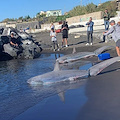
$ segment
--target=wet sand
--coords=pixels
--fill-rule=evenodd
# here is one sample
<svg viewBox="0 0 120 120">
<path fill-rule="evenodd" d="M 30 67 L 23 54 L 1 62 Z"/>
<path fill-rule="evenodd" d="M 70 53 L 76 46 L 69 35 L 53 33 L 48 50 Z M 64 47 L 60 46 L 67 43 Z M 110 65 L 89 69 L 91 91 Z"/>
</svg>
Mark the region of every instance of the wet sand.
<svg viewBox="0 0 120 120">
<path fill-rule="evenodd" d="M 62 34 L 60 33 L 57 34 L 57 39 L 60 49 L 60 51 L 59 52 L 57 51 L 53 52 L 53 49 L 51 40 L 49 34 L 51 33 L 47 32 L 40 32 L 42 33 L 38 33 L 34 35 L 34 39 L 41 44 L 41 46 L 43 49 L 42 53 L 60 53 L 68 54 L 72 52 L 74 46 L 78 52 L 82 52 L 87 51 L 87 52 L 89 51 L 93 51 L 102 46 L 109 45 L 115 46 L 115 42 L 114 41 L 110 41 L 107 43 L 103 42 L 105 43 L 101 43 L 100 44 L 101 40 L 95 37 L 93 39 L 93 45 L 91 46 L 92 45 L 87 46 L 85 45 L 87 42 L 87 37 L 86 35 L 82 35 L 83 34 L 81 33 L 77 33 L 69 34 L 68 43 L 68 47 L 65 47 L 61 48 L 62 42 Z M 76 36 L 80 36 L 79 38 L 75 38 Z M 80 34 L 81 34 L 81 35 L 77 35 Z M 101 31 L 100 32 L 101 34 Z M 94 37 L 94 34 L 93 35 Z"/>
<path fill-rule="evenodd" d="M 119 94 L 120 88 L 120 62 L 116 62 L 116 63 L 110 66 L 104 70 L 98 75 L 97 76 L 88 78 L 87 81 L 86 85 L 84 87 L 84 91 L 83 91 L 77 95 L 73 92 L 71 90 L 71 96 L 69 100 L 71 100 L 71 105 L 69 104 L 68 106 L 68 100 L 62 104 L 62 102 L 60 104 L 57 100 L 55 101 L 54 100 L 59 98 L 54 98 L 57 96 L 50 97 L 47 103 L 46 104 L 48 108 L 46 110 L 45 108 L 41 110 L 40 105 L 41 103 L 27 111 L 27 112 L 24 117 L 24 114 L 17 118 L 19 120 L 22 118 L 24 120 L 28 118 L 30 119 L 28 120 L 32 120 L 32 118 L 26 116 L 28 116 L 33 113 L 33 117 L 35 114 L 35 120 L 41 119 L 39 112 L 43 112 L 41 111 L 44 110 L 42 116 L 44 116 L 45 120 L 53 119 L 57 119 L 59 120 L 63 119 L 65 120 L 69 118 L 69 120 L 119 120 L 120 116 L 119 112 L 120 110 L 120 92 Z M 115 44 L 112 40 L 108 43 L 98 43 L 101 41 L 94 38 L 94 42 L 93 46 L 85 46 L 86 42 L 86 36 L 80 36 L 82 37 L 76 39 L 74 38 L 75 34 L 70 34 L 72 35 L 69 35 L 68 43 L 70 46 L 66 48 L 61 49 L 61 51 L 57 52 L 53 52 L 51 47 L 47 49 L 45 45 L 42 52 L 43 53 L 61 53 L 68 54 L 72 52 L 72 48 L 75 46 L 78 52 L 83 51 L 81 52 L 88 51 L 93 51 L 102 46 L 107 45 L 115 45 Z M 50 47 L 51 42 L 49 37 L 49 33 L 39 33 L 41 34 L 36 34 L 37 41 L 41 42 L 41 44 L 49 45 Z M 111 58 L 117 56 L 115 49 L 114 49 L 106 51 L 111 54 Z M 87 60 L 94 61 L 98 62 L 98 58 L 96 57 L 92 57 L 94 58 L 87 58 L 83 60 Z M 57 35 L 58 42 L 61 46 L 61 33 Z M 67 116 L 70 116 L 70 113 L 74 113 L 74 109 L 75 110 L 77 111 L 75 115 L 71 117 Z M 58 111 L 55 111 L 59 108 L 60 108 L 62 109 L 59 109 L 59 114 L 57 113 L 57 117 L 54 112 L 58 112 Z M 78 99 L 73 95 L 79 96 L 78 95 L 82 98 Z M 64 108 L 61 108 L 61 107 L 63 104 Z M 65 112 L 63 114 L 62 110 L 63 111 Z M 48 117 L 45 116 L 49 115 L 48 116 Z"/>
</svg>

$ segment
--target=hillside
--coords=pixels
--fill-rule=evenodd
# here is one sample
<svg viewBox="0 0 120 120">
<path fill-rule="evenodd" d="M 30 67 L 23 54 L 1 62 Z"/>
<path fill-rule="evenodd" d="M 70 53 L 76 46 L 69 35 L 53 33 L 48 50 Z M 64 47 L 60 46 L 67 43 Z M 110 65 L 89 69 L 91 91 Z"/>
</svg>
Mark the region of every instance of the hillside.
<svg viewBox="0 0 120 120">
<path fill-rule="evenodd" d="M 104 11 L 105 9 L 109 9 L 108 10 L 110 13 L 111 17 L 114 17 L 116 15 L 117 7 L 117 3 L 114 1 L 110 1 L 106 2 L 98 6 L 92 3 L 89 4 L 85 6 L 78 6 L 74 7 L 71 11 L 68 12 L 69 16 L 70 17 L 77 16 L 90 13 L 100 11 Z"/>
</svg>

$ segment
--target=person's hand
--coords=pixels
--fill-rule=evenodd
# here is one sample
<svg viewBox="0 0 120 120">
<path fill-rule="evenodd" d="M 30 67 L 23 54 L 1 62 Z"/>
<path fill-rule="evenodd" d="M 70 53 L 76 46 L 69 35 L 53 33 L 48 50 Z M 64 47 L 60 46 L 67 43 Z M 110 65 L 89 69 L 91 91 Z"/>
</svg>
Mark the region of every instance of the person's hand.
<svg viewBox="0 0 120 120">
<path fill-rule="evenodd" d="M 18 46 L 18 44 L 15 44 L 15 46 Z"/>
</svg>

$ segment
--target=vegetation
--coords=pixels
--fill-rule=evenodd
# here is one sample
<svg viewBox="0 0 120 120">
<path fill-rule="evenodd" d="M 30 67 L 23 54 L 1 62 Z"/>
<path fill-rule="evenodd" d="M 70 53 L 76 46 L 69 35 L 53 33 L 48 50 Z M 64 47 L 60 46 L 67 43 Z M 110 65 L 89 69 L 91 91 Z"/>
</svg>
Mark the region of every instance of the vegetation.
<svg viewBox="0 0 120 120">
<path fill-rule="evenodd" d="M 14 22 L 21 21 L 32 21 L 37 20 L 42 22 L 40 23 L 46 23 L 57 22 L 66 20 L 66 18 L 73 17 L 73 16 L 77 16 L 90 13 L 100 11 L 104 11 L 105 9 L 109 9 L 108 10 L 110 13 L 111 17 L 114 17 L 116 15 L 117 5 L 115 1 L 110 1 L 106 2 L 98 6 L 92 3 L 89 4 L 85 6 L 78 6 L 74 7 L 71 11 L 69 11 L 67 15 L 58 16 L 54 16 L 46 17 L 46 15 L 44 14 L 40 15 L 40 13 L 37 13 L 36 16 L 37 17 L 31 18 L 29 15 L 24 17 L 22 16 L 17 19 L 12 18 L 12 19 L 7 18 L 4 20 L 3 21 L 3 22 L 16 21 Z"/>
<path fill-rule="evenodd" d="M 110 13 L 111 17 L 115 16 L 116 14 L 117 6 L 116 8 L 117 5 L 115 1 L 109 1 L 107 2 L 106 2 L 98 6 L 94 5 L 96 4 L 91 3 L 85 6 L 78 6 L 74 7 L 71 11 L 69 11 L 68 15 L 69 13 L 70 17 L 77 16 L 90 13 L 100 11 L 104 11 L 105 9 L 109 9 L 108 10 Z"/>
<path fill-rule="evenodd" d="M 97 6 L 92 3 L 90 4 L 89 4 L 85 6 L 78 6 L 74 7 L 71 11 L 69 11 L 68 15 L 69 13 L 70 17 L 81 15 L 94 12 L 97 10 Z"/>
</svg>

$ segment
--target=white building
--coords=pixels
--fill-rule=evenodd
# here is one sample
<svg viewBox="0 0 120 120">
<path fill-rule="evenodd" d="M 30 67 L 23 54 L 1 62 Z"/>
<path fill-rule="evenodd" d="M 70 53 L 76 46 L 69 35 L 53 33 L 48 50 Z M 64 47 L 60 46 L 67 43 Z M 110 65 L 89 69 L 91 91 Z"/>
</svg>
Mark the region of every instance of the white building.
<svg viewBox="0 0 120 120">
<path fill-rule="evenodd" d="M 41 15 L 43 15 L 47 13 L 45 11 L 41 11 L 40 14 Z"/>
<path fill-rule="evenodd" d="M 46 12 L 46 17 L 53 16 L 61 16 L 62 14 L 61 10 L 51 10 Z"/>
</svg>

